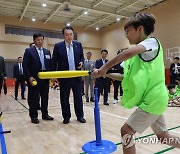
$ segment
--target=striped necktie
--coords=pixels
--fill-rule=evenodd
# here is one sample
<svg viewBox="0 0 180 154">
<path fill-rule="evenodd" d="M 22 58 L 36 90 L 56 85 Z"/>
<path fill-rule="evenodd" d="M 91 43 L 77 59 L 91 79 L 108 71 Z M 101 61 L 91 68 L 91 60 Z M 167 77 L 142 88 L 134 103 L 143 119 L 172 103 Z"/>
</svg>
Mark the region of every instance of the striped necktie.
<svg viewBox="0 0 180 154">
<path fill-rule="evenodd" d="M 46 70 L 44 60 L 44 56 L 43 51 L 40 47 L 39 52 L 40 59 L 42 66 L 42 70 Z"/>
<path fill-rule="evenodd" d="M 105 60 L 101 60 L 103 61 L 103 66 L 105 64 Z"/>
<path fill-rule="evenodd" d="M 22 64 L 21 62 L 19 65 L 19 69 L 20 75 L 23 75 Z"/>
<path fill-rule="evenodd" d="M 68 51 L 69 49 L 68 55 L 69 69 L 70 70 L 75 70 L 75 65 L 74 58 L 74 54 L 72 45 L 68 45 Z"/>
</svg>

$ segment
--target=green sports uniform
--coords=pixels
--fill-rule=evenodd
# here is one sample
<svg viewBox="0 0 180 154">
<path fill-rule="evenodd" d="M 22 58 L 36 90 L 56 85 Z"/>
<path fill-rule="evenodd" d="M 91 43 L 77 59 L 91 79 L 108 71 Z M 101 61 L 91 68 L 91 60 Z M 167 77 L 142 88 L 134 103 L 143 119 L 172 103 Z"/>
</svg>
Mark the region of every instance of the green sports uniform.
<svg viewBox="0 0 180 154">
<path fill-rule="evenodd" d="M 177 91 L 176 93 L 172 94 L 168 93 L 169 100 L 170 99 L 175 99 L 178 95 Z"/>
<path fill-rule="evenodd" d="M 180 87 L 176 86 L 176 92 L 179 97 L 180 95 Z"/>
<path fill-rule="evenodd" d="M 137 106 L 144 111 L 155 115 L 162 115 L 165 110 L 166 110 L 168 102 L 168 97 L 167 90 L 165 84 L 164 62 L 163 61 L 163 50 L 161 45 L 159 41 L 155 38 L 157 40 L 158 44 L 158 50 L 156 50 L 156 54 L 154 58 L 150 60 L 144 60 L 141 54 L 137 55 L 130 59 L 126 61 L 125 60 L 124 71 L 124 78 L 122 84 L 123 89 L 122 104 L 125 108 L 129 108 L 129 109 L 135 106 Z"/>
</svg>

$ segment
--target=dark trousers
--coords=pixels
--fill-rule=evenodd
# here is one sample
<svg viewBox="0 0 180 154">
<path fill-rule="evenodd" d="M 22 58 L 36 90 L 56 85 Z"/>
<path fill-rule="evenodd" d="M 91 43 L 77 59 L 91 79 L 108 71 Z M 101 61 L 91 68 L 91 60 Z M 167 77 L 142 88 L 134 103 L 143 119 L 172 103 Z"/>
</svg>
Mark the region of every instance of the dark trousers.
<svg viewBox="0 0 180 154">
<path fill-rule="evenodd" d="M 21 97 L 24 98 L 25 86 L 25 81 L 23 76 L 20 76 L 20 77 L 16 79 L 15 86 L 15 98 L 17 98 L 18 94 L 19 83 L 21 86 Z"/>
<path fill-rule="evenodd" d="M 71 116 L 70 105 L 69 101 L 70 91 L 72 89 L 74 100 L 74 105 L 75 113 L 77 118 L 83 118 L 84 116 L 83 108 L 82 97 L 82 93 L 81 95 L 82 89 L 82 84 L 81 78 L 69 78 L 71 79 L 66 79 L 64 82 L 60 81 L 60 98 L 62 113 L 63 118 L 67 120 L 69 120 Z"/>
<path fill-rule="evenodd" d="M 179 77 L 180 77 L 180 74 L 174 74 L 170 76 L 171 85 L 172 84 L 176 84 L 176 78 Z"/>
<path fill-rule="evenodd" d="M 99 79 L 96 79 L 96 82 L 95 87 L 98 88 L 98 102 L 100 98 L 100 94 L 103 93 L 104 97 L 104 102 L 105 104 L 108 100 L 108 96 L 109 84 L 109 80 L 111 79 L 107 78 L 103 78 Z"/>
<path fill-rule="evenodd" d="M 3 79 L 0 72 L 0 95 L 1 93 L 3 81 Z"/>
<path fill-rule="evenodd" d="M 31 86 L 28 82 L 28 97 L 29 113 L 29 117 L 30 115 L 31 119 L 39 117 L 38 116 L 38 110 L 37 112 L 38 108 L 40 99 L 41 99 L 41 107 L 42 117 L 46 117 L 44 116 L 48 115 L 48 105 L 49 89 L 49 80 L 41 80 L 39 79 L 36 86 Z"/>
<path fill-rule="evenodd" d="M 114 99 L 118 100 L 118 96 L 119 86 L 120 88 L 120 96 L 124 95 L 123 94 L 122 85 L 121 86 L 122 81 L 113 80 L 115 81 L 113 81 L 114 89 Z"/>
<path fill-rule="evenodd" d="M 84 91 L 84 81 L 81 79 L 82 92 L 82 94 L 83 96 L 85 92 Z"/>
</svg>

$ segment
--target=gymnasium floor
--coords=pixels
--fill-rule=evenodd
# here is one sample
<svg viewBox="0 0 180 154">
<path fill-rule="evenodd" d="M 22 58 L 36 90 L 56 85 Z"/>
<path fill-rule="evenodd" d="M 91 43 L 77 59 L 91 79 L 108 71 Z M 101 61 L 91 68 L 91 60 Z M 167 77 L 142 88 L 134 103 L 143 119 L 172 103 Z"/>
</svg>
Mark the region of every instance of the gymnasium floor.
<svg viewBox="0 0 180 154">
<path fill-rule="evenodd" d="M 76 119 L 73 106 L 72 94 L 70 98 L 72 115 L 70 123 L 66 125 L 62 123 L 63 117 L 62 119 L 59 98 L 59 90 L 50 90 L 49 107 L 49 115 L 53 116 L 56 119 L 53 121 L 45 121 L 41 119 L 41 112 L 39 112 L 39 116 L 40 122 L 38 125 L 32 124 L 28 115 L 28 106 L 26 101 L 20 99 L 17 101 L 13 98 L 14 94 L 13 88 L 9 88 L 6 97 L 3 93 L 0 99 L 0 104 L 3 114 L 1 120 L 3 126 L 3 130 L 11 130 L 11 133 L 7 134 L 4 134 L 6 144 L 7 152 L 9 154 L 77 154 L 83 152 L 81 148 L 83 144 L 89 141 L 95 140 L 94 121 L 94 115 L 93 111 L 94 105 L 92 102 L 86 103 L 83 95 L 84 104 L 84 108 L 85 118 L 88 122 L 84 124 L 79 123 Z M 109 95 L 109 100 L 110 106 L 104 106 L 100 101 L 101 127 L 102 139 L 110 140 L 117 144 L 117 149 L 115 154 L 122 154 L 122 148 L 120 142 L 120 128 L 126 120 L 135 109 L 128 110 L 123 108 L 118 104 L 113 104 L 113 93 L 112 89 Z M 171 107 L 167 109 L 165 113 L 166 123 L 168 128 L 173 128 L 179 126 L 179 127 L 170 131 L 172 134 L 180 136 L 180 121 L 179 117 L 180 113 L 180 108 Z M 167 151 L 171 147 L 162 144 L 156 143 L 147 143 L 147 140 L 143 139 L 144 143 L 136 142 L 137 148 L 137 154 L 150 154 L 158 152 L 163 150 Z M 136 134 L 135 138 L 136 137 L 148 135 L 153 133 L 149 127 L 143 134 Z M 176 154 L 180 153 L 180 149 L 173 149 L 165 153 L 169 154 Z M 156 136 L 149 136 L 154 138 Z"/>
</svg>

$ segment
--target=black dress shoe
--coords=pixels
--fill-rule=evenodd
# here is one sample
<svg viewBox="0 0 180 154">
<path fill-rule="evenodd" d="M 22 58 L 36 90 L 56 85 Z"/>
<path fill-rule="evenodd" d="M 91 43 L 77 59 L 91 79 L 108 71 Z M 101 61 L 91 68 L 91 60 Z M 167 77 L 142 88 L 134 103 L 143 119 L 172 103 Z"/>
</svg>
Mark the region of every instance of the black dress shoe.
<svg viewBox="0 0 180 154">
<path fill-rule="evenodd" d="M 54 118 L 48 115 L 45 116 L 41 118 L 44 120 L 54 120 Z"/>
<path fill-rule="evenodd" d="M 31 119 L 31 122 L 35 124 L 38 124 L 39 122 L 40 121 L 36 118 L 32 118 L 34 119 Z"/>
<path fill-rule="evenodd" d="M 17 97 L 15 97 L 15 100 L 17 100 Z"/>
<path fill-rule="evenodd" d="M 95 100 L 94 99 L 90 99 L 91 102 L 95 102 Z"/>
<path fill-rule="evenodd" d="M 86 102 L 89 102 L 89 99 L 87 99 Z"/>
<path fill-rule="evenodd" d="M 39 105 L 38 110 L 41 110 L 41 107 Z"/>
<path fill-rule="evenodd" d="M 26 98 L 24 97 L 21 99 L 26 100 Z"/>
<path fill-rule="evenodd" d="M 109 103 L 105 102 L 104 101 L 104 105 L 110 106 L 109 105 Z"/>
<path fill-rule="evenodd" d="M 77 118 L 77 122 L 78 121 L 81 123 L 86 123 L 86 120 L 83 118 Z"/>
<path fill-rule="evenodd" d="M 69 120 L 68 119 L 64 119 L 63 122 L 64 124 L 68 124 L 69 122 Z"/>
</svg>

